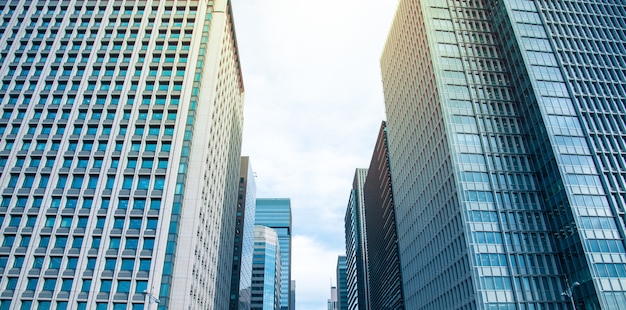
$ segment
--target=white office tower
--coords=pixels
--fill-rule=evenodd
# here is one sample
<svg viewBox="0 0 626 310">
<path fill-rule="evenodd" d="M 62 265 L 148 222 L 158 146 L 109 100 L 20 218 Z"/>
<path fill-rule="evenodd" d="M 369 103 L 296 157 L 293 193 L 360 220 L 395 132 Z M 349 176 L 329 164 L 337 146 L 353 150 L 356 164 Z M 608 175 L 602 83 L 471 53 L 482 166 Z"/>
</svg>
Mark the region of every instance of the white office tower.
<svg viewBox="0 0 626 310">
<path fill-rule="evenodd" d="M 243 87 L 230 1 L 65 1 L 0 1 L 0 309 L 224 309 L 228 308 L 242 131 Z"/>
</svg>

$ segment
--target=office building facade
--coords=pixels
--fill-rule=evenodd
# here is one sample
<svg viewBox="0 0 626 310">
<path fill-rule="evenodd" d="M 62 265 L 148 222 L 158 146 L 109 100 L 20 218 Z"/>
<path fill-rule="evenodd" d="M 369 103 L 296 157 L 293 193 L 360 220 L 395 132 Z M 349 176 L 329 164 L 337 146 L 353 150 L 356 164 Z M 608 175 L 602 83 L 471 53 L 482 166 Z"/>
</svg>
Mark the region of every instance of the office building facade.
<svg viewBox="0 0 626 310">
<path fill-rule="evenodd" d="M 153 308 L 228 309 L 242 129 L 243 85 L 229 1 L 201 1 L 0 1 L 0 97 L 0 275 L 0 309 L 144 309 L 144 303 Z"/>
<path fill-rule="evenodd" d="M 367 169 L 357 167 L 353 181 L 353 187 L 350 194 L 344 221 L 345 227 L 345 235 L 347 275 L 348 303 L 348 309 L 353 310 L 361 309 L 359 310 L 369 309 L 368 302 L 369 302 L 367 261 L 367 250 L 366 245 L 367 241 L 365 223 L 365 210 L 363 194 L 363 188 L 367 173 Z"/>
<path fill-rule="evenodd" d="M 295 310 L 296 298 L 296 282 L 295 280 L 291 280 L 290 293 L 290 309 Z"/>
<path fill-rule="evenodd" d="M 621 309 L 626 303 L 626 276 L 624 246 L 624 116 L 624 48 L 624 5 L 616 1 L 593 2 L 589 1 L 403 1 L 399 5 L 381 61 L 388 124 L 388 139 L 405 303 L 408 309 L 524 309 L 539 308 L 570 309 L 573 303 L 577 309 Z"/>
<path fill-rule="evenodd" d="M 250 310 L 281 310 L 281 275 L 282 271 L 281 262 L 281 250 L 279 236 L 277 232 L 273 229 L 265 226 L 255 225 L 254 232 L 254 250 L 252 274 L 251 299 Z"/>
<path fill-rule="evenodd" d="M 281 290 L 280 297 L 281 310 L 289 310 L 291 290 L 291 239 L 292 228 L 291 205 L 291 201 L 287 198 L 258 198 L 256 202 L 255 221 L 255 225 L 261 225 L 273 228 L 277 232 L 281 250 Z"/>
<path fill-rule="evenodd" d="M 367 233 L 367 241 L 366 245 L 368 256 L 367 260 L 368 264 L 369 297 L 371 309 L 404 309 L 404 303 L 402 291 L 402 281 L 397 242 L 396 222 L 387 144 L 386 131 L 386 123 L 382 122 L 376 142 L 364 186 L 365 221 Z"/>
<path fill-rule="evenodd" d="M 348 310 L 348 294 L 347 279 L 347 275 L 346 256 L 338 256 L 336 271 L 337 287 L 337 294 L 338 310 Z"/>
<path fill-rule="evenodd" d="M 234 250 L 233 254 L 230 299 L 230 309 L 246 310 L 250 308 L 251 281 L 252 267 L 252 259 L 254 247 L 254 223 L 256 199 L 256 185 L 254 177 L 254 173 L 248 156 L 242 156 L 240 169 L 237 207 L 234 240 Z"/>
</svg>

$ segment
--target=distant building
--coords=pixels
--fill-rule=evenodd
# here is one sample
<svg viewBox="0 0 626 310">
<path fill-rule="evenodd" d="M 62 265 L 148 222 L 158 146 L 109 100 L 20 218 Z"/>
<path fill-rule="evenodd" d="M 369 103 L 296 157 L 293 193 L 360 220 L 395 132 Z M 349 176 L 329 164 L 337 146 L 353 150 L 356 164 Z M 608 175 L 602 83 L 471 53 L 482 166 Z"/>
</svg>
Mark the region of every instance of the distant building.
<svg viewBox="0 0 626 310">
<path fill-rule="evenodd" d="M 296 301 L 296 282 L 295 280 L 291 280 L 290 295 L 290 310 L 294 310 L 297 308 L 295 307 Z"/>
<path fill-rule="evenodd" d="M 269 227 L 256 225 L 254 229 L 254 250 L 252 274 L 251 299 L 250 310 L 281 310 L 280 299 L 280 293 L 281 287 L 280 283 L 281 267 L 280 261 L 281 255 L 279 241 L 279 237 L 275 230 Z"/>
<path fill-rule="evenodd" d="M 141 309 L 158 298 L 158 309 L 228 309 L 243 121 L 244 90 L 231 4 L 228 0 L 203 1 L 82 1 L 10 0 L 0 2 L 0 309 Z"/>
<path fill-rule="evenodd" d="M 248 310 L 250 307 L 250 292 L 252 269 L 252 262 L 254 242 L 254 228 L 256 197 L 256 187 L 253 170 L 250 163 L 249 157 L 243 156 L 241 159 L 241 165 L 240 169 L 236 217 L 234 244 L 234 250 L 232 266 L 232 277 L 230 298 L 230 310 Z"/>
<path fill-rule="evenodd" d="M 367 173 L 367 169 L 358 168 L 355 172 L 353 187 L 351 191 L 345 217 L 346 258 L 347 270 L 348 310 L 369 310 L 368 301 L 367 257 L 366 241 L 365 210 L 363 195 L 363 187 Z"/>
<path fill-rule="evenodd" d="M 291 236 L 292 230 L 291 203 L 290 199 L 286 198 L 258 198 L 256 202 L 255 225 L 261 225 L 273 228 L 277 232 L 281 250 L 281 264 L 282 268 L 281 279 L 281 310 L 289 310 L 291 290 L 290 286 L 291 282 L 291 248 L 292 240 Z"/>
<path fill-rule="evenodd" d="M 402 281 L 397 242 L 396 222 L 387 144 L 386 131 L 386 123 L 382 122 L 364 185 L 365 220 L 367 233 L 367 240 L 369 292 L 369 297 L 371 309 L 404 309 L 404 303 L 402 291 Z"/>
<path fill-rule="evenodd" d="M 626 99 L 624 1 L 547 0 L 423 1 L 401 0 L 381 60 L 381 67 L 386 109 L 389 152 L 405 305 L 410 309 L 624 309 L 626 304 L 625 208 L 626 204 L 626 128 L 624 103 Z"/>
<path fill-rule="evenodd" d="M 347 275 L 346 256 L 338 256 L 336 271 L 337 287 L 337 300 L 338 306 L 336 307 L 340 310 L 348 310 L 348 294 L 347 279 Z"/>
<path fill-rule="evenodd" d="M 338 309 L 337 296 L 337 289 L 335 286 L 331 286 L 331 292 L 330 290 L 331 295 L 330 299 L 328 301 L 328 310 L 336 310 Z"/>
</svg>

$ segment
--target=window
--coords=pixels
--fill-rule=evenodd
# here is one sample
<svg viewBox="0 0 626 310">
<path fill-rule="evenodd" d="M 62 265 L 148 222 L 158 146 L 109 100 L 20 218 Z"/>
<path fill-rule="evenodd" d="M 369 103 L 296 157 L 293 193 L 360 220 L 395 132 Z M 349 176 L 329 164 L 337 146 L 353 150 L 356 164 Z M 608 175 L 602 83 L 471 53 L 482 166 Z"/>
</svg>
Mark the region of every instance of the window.
<svg viewBox="0 0 626 310">
<path fill-rule="evenodd" d="M 112 281 L 110 280 L 101 280 L 101 283 L 100 292 L 110 293 Z M 102 308 L 100 306 L 100 305 L 104 305 L 104 308 L 102 309 L 106 309 L 107 304 L 98 304 L 98 309 Z"/>
<path fill-rule="evenodd" d="M 117 260 L 114 258 L 107 258 L 105 262 L 105 264 L 104 269 L 107 270 L 111 271 L 115 270 L 115 268 Z"/>
<path fill-rule="evenodd" d="M 139 176 L 138 184 L 137 185 L 137 189 L 142 190 L 146 190 L 149 188 L 150 178 L 149 176 Z"/>
<path fill-rule="evenodd" d="M 158 219 L 150 218 L 152 219 L 148 219 L 147 222 L 146 229 L 152 230 L 156 230 L 158 223 Z"/>
<path fill-rule="evenodd" d="M 16 276 L 15 278 L 11 277 L 12 278 L 8 278 L 7 283 L 5 289 L 8 290 L 14 290 L 16 287 L 18 280 L 18 279 Z"/>
<path fill-rule="evenodd" d="M 54 291 L 56 284 L 56 279 L 45 279 L 44 281 L 43 290 L 48 291 Z"/>
<path fill-rule="evenodd" d="M 47 247 L 49 243 L 50 239 L 50 237 L 48 236 L 42 236 L 39 243 L 39 247 Z"/>
<path fill-rule="evenodd" d="M 152 238 L 144 238 L 143 249 L 146 250 L 152 250 L 154 246 L 154 239 Z"/>
<path fill-rule="evenodd" d="M 48 267 L 50 269 L 59 269 L 61 265 L 62 258 L 60 257 L 51 257 L 49 262 Z"/>
<path fill-rule="evenodd" d="M 161 204 L 161 200 L 159 199 L 152 199 L 150 205 L 150 209 L 153 210 L 160 210 Z"/>
<path fill-rule="evenodd" d="M 133 180 L 133 176 L 124 176 L 122 187 L 123 189 L 127 189 L 130 190 L 132 187 Z"/>
<path fill-rule="evenodd" d="M 125 249 L 129 249 L 136 250 L 138 246 L 138 238 L 126 238 Z M 144 249 L 146 249 L 145 243 L 144 245 Z"/>
<path fill-rule="evenodd" d="M 129 293 L 131 281 L 123 280 L 118 280 L 117 292 L 124 293 Z M 125 304 L 123 308 L 126 309 Z"/>
<path fill-rule="evenodd" d="M 42 256 L 36 256 L 33 262 L 32 268 L 37 269 L 38 269 L 42 268 L 44 261 L 44 257 Z"/>
<path fill-rule="evenodd" d="M 76 269 L 78 262 L 78 258 L 74 257 L 69 257 L 66 264 L 66 269 Z"/>
<path fill-rule="evenodd" d="M 26 288 L 26 290 L 35 291 L 37 287 L 38 282 L 38 278 L 28 278 Z"/>
<path fill-rule="evenodd" d="M 13 267 L 16 268 L 21 268 L 23 265 L 24 260 L 24 256 L 16 256 L 13 263 Z"/>
<path fill-rule="evenodd" d="M 118 237 L 111 237 L 110 240 L 109 248 L 112 249 L 119 249 L 120 243 L 120 238 Z"/>
<path fill-rule="evenodd" d="M 2 246 L 11 247 L 12 247 L 15 240 L 15 236 L 13 235 L 4 235 L 4 239 L 2 245 Z"/>
<path fill-rule="evenodd" d="M 100 237 L 92 237 L 92 243 L 91 248 L 94 249 L 98 249 L 100 247 L 101 239 Z"/>
<path fill-rule="evenodd" d="M 72 248 L 76 249 L 80 249 L 82 246 L 83 238 L 81 237 L 74 237 L 72 244 Z"/>
<path fill-rule="evenodd" d="M 129 222 L 129 229 L 141 229 L 142 223 L 142 219 L 140 218 L 131 218 Z"/>
<path fill-rule="evenodd" d="M 85 279 L 82 284 L 81 291 L 84 292 L 89 292 L 90 290 L 92 281 L 90 280 Z"/>
<path fill-rule="evenodd" d="M 57 248 L 65 248 L 65 247 L 67 243 L 67 237 L 56 237 L 55 244 L 54 246 Z"/>
<path fill-rule="evenodd" d="M 64 279 L 62 280 L 61 291 L 67 292 L 70 292 L 72 287 L 73 281 L 73 279 Z"/>
<path fill-rule="evenodd" d="M 68 228 L 72 226 L 73 218 L 70 216 L 63 216 L 61 219 L 60 227 Z"/>
<path fill-rule="evenodd" d="M 29 244 L 31 239 L 31 236 L 25 235 L 23 235 L 20 241 L 20 247 L 28 247 Z"/>
<path fill-rule="evenodd" d="M 140 259 L 139 266 L 139 270 L 142 271 L 150 271 L 151 264 L 151 260 L 149 259 Z"/>
</svg>

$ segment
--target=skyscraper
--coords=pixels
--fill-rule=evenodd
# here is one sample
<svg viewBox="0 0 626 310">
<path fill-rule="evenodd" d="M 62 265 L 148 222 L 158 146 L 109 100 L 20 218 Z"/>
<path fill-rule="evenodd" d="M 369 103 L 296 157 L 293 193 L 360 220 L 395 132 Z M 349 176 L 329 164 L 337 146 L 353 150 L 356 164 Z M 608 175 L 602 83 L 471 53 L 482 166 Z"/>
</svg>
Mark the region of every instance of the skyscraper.
<svg viewBox="0 0 626 310">
<path fill-rule="evenodd" d="M 295 310 L 297 308 L 295 307 L 296 301 L 296 282 L 295 280 L 291 280 L 290 291 L 290 308 L 291 310 Z"/>
<path fill-rule="evenodd" d="M 381 61 L 388 126 L 388 140 L 406 309 L 446 309 L 455 308 L 500 309 L 541 308 L 570 309 L 570 301 L 579 309 L 621 309 L 626 303 L 626 274 L 624 237 L 625 173 L 624 119 L 625 81 L 624 70 L 624 4 L 619 1 L 460 1 L 419 1 L 401 0 Z"/>
<path fill-rule="evenodd" d="M 281 304 L 280 293 L 281 291 L 281 276 L 282 270 L 281 263 L 281 255 L 279 237 L 276 231 L 270 227 L 255 225 L 254 232 L 254 250 L 252 279 L 251 310 L 281 310 Z"/>
<path fill-rule="evenodd" d="M 290 286 L 291 282 L 291 235 L 292 229 L 291 206 L 290 198 L 258 198 L 256 202 L 255 225 L 261 225 L 273 228 L 277 232 L 280 245 L 281 255 L 281 299 L 280 304 L 282 310 L 289 310 L 291 290 Z"/>
<path fill-rule="evenodd" d="M 26 309 L 32 306 L 41 309 L 144 309 L 144 303 L 164 309 L 228 309 L 242 129 L 243 85 L 229 1 L 16 1 L 1 1 L 0 10 L 0 225 L 0 309 Z"/>
<path fill-rule="evenodd" d="M 386 125 L 384 121 L 381 125 L 363 189 L 363 193 L 365 209 L 365 215 L 364 219 L 367 233 L 367 267 L 370 305 L 372 309 L 404 309 L 404 304 L 402 290 L 402 282 L 397 242 L 396 221 L 393 196 L 386 135 Z"/>
<path fill-rule="evenodd" d="M 254 223 L 256 199 L 256 186 L 254 176 L 249 157 L 243 156 L 241 159 L 238 194 L 234 240 L 234 251 L 233 255 L 230 300 L 230 309 L 246 310 L 250 308 L 250 296 L 252 268 L 252 259 L 254 248 Z"/>
<path fill-rule="evenodd" d="M 365 310 L 369 309 L 367 270 L 367 251 L 366 244 L 367 240 L 365 226 L 365 208 L 363 194 L 363 188 L 368 169 L 356 168 L 353 184 L 350 194 L 344 221 L 345 226 L 347 278 L 348 300 L 348 310 Z"/>
<path fill-rule="evenodd" d="M 346 256 L 338 256 L 336 271 L 337 287 L 337 292 L 338 310 L 348 310 L 348 290 L 347 283 Z"/>
<path fill-rule="evenodd" d="M 331 293 L 329 300 L 328 298 L 327 307 L 327 309 L 330 310 L 336 310 L 338 309 L 337 294 L 337 287 L 335 286 L 331 286 L 330 294 Z"/>
</svg>

